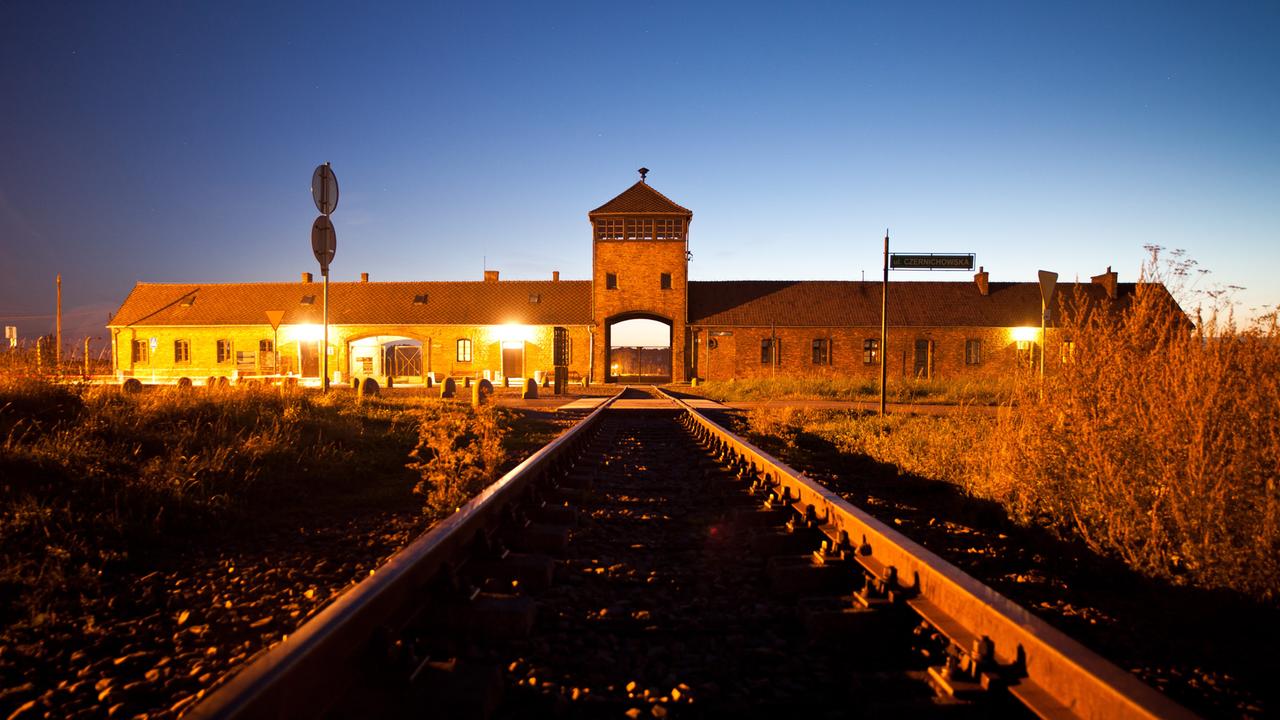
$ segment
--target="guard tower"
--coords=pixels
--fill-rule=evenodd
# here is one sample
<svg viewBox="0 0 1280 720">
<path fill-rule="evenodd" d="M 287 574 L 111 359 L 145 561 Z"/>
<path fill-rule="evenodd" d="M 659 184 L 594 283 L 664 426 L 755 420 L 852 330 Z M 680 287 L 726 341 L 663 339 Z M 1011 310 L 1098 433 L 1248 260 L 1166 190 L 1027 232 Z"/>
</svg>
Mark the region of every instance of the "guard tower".
<svg viewBox="0 0 1280 720">
<path fill-rule="evenodd" d="M 647 168 L 640 168 L 640 181 L 588 214 L 593 229 L 593 283 L 592 290 L 594 346 L 591 371 L 596 382 L 638 381 L 649 382 L 687 379 L 687 299 L 688 229 L 693 214 L 646 184 Z M 670 329 L 665 359 L 661 347 L 619 347 L 614 337 L 614 327 L 629 320 L 650 320 L 665 324 Z"/>
</svg>

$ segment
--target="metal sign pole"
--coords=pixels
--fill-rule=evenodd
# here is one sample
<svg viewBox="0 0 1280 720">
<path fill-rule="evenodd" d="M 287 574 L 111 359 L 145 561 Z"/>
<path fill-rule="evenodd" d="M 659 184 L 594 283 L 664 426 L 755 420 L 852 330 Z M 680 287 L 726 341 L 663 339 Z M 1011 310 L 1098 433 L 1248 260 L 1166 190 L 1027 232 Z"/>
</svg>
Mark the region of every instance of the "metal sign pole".
<svg viewBox="0 0 1280 720">
<path fill-rule="evenodd" d="M 330 387 L 329 360 L 329 325 L 328 302 L 329 278 L 328 268 L 324 267 L 322 272 L 323 278 L 323 346 L 321 350 L 322 358 L 322 392 L 327 393 Z"/>
<path fill-rule="evenodd" d="M 880 415 L 885 417 L 887 410 L 887 393 L 886 389 L 887 377 L 887 294 L 889 263 L 889 234 L 887 228 L 884 240 L 884 254 L 881 313 L 881 330 L 879 343 L 880 375 Z"/>
</svg>

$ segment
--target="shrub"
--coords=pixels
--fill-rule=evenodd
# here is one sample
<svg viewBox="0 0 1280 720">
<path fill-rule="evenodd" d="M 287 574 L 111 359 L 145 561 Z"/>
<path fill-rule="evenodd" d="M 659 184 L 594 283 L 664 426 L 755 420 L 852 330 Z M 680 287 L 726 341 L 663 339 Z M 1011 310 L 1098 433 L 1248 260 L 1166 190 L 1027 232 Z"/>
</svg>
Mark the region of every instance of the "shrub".
<svg viewBox="0 0 1280 720">
<path fill-rule="evenodd" d="M 418 443 L 409 456 L 415 460 L 408 465 L 422 477 L 413 490 L 424 496 L 428 511 L 438 514 L 451 513 L 469 500 L 478 492 L 497 479 L 505 454 L 502 443 L 508 421 L 499 410 L 487 404 L 475 408 L 459 403 L 441 402 L 425 406 L 421 420 Z"/>
</svg>

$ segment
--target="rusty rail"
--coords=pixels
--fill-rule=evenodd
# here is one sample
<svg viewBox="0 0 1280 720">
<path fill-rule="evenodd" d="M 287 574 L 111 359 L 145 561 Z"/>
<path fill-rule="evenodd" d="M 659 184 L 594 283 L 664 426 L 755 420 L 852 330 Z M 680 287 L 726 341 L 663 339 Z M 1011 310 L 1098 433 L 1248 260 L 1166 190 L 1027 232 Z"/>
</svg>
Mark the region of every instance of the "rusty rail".
<svg viewBox="0 0 1280 720">
<path fill-rule="evenodd" d="M 1191 712 L 946 561 L 740 437 L 725 430 L 683 400 L 663 392 L 687 412 L 696 430 L 720 452 L 722 458 L 777 488 L 778 496 L 827 535 L 832 550 L 854 557 L 875 582 L 876 592 L 885 602 L 904 602 L 946 637 L 967 659 L 987 669 L 977 684 L 981 687 L 997 682 L 1041 718 L 1194 718 Z"/>
<path fill-rule="evenodd" d="M 321 716 L 356 677 L 380 635 L 405 625 L 413 617 L 426 588 L 439 571 L 462 556 L 477 535 L 495 527 L 501 521 L 504 509 L 519 498 L 524 489 L 578 442 L 626 388 L 602 402 L 591 414 L 518 465 L 458 510 L 390 558 L 369 577 L 352 588 L 276 646 L 256 658 L 190 711 L 188 718 L 292 718 Z"/>
</svg>

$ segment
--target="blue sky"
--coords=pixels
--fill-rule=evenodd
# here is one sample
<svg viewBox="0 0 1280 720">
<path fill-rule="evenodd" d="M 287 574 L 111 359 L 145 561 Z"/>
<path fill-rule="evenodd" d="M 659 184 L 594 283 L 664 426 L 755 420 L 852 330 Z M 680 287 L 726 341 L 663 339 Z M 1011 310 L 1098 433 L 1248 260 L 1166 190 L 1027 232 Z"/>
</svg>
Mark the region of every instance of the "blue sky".
<svg viewBox="0 0 1280 720">
<path fill-rule="evenodd" d="M 630 185 L 643 164 L 653 186 L 694 211 L 692 279 L 855 279 L 876 277 L 885 227 L 899 251 L 974 252 L 995 280 L 1032 280 L 1041 268 L 1084 279 L 1112 265 L 1124 281 L 1135 281 L 1148 243 L 1183 249 L 1211 273 L 1200 285 L 1237 285 L 1244 314 L 1280 300 L 1280 79 L 1280 6 L 1275 3 L 909 3 L 384 3 L 370 10 L 345 3 L 260 7 L 261 3 L 7 3 L 0 5 L 0 317 L 29 336 L 52 328 L 53 274 L 62 272 L 69 333 L 97 333 L 136 281 L 277 281 L 315 269 L 307 235 L 315 213 L 308 189 L 313 166 L 330 160 L 342 184 L 335 280 L 479 279 L 486 263 L 507 278 L 590 277 L 590 235 L 585 213 Z"/>
</svg>

